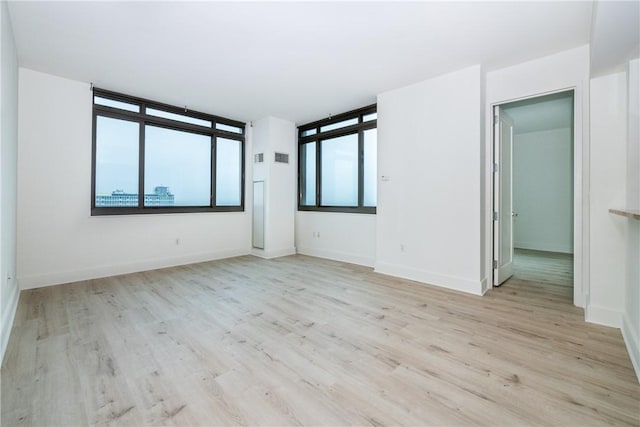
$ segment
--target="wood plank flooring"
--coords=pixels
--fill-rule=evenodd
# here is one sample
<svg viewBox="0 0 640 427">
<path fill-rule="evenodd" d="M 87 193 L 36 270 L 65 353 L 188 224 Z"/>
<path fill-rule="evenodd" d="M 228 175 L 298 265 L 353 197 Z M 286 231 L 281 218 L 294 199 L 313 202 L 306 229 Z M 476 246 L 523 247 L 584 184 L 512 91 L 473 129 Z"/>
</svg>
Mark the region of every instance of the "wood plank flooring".
<svg viewBox="0 0 640 427">
<path fill-rule="evenodd" d="M 571 288 L 515 278 L 481 298 L 373 273 L 369 268 L 303 256 L 266 260 L 248 256 L 21 292 L 16 320 L 2 369 L 1 422 L 3 426 L 146 425 L 492 425 L 508 426 L 531 425 L 640 425 L 640 389 L 619 330 L 584 323 L 582 310 L 571 306 Z"/>
<path fill-rule="evenodd" d="M 514 249 L 514 278 L 524 280 L 567 286 L 573 287 L 573 254 L 551 252 L 523 249 Z"/>
</svg>

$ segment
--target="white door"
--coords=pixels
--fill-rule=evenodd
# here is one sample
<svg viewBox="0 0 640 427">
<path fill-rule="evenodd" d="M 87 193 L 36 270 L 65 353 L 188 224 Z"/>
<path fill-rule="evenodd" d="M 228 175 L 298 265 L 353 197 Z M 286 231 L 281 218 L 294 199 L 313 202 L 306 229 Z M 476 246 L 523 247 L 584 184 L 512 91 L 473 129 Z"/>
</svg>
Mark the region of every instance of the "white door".
<svg viewBox="0 0 640 427">
<path fill-rule="evenodd" d="M 497 287 L 513 275 L 513 193 L 512 189 L 513 167 L 513 122 L 509 116 L 497 106 L 494 109 L 494 240 L 493 285 Z"/>
<path fill-rule="evenodd" d="M 253 207 L 252 246 L 255 248 L 264 249 L 264 181 L 257 181 L 253 183 Z"/>
</svg>

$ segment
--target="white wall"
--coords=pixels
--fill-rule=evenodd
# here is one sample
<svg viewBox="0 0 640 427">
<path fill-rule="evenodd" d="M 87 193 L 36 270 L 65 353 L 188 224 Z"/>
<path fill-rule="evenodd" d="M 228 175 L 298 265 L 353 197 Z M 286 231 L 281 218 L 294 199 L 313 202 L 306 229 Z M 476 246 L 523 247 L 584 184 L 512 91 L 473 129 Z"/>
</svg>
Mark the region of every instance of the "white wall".
<svg viewBox="0 0 640 427">
<path fill-rule="evenodd" d="M 378 181 L 378 195 L 375 270 L 380 272 L 477 294 L 482 294 L 480 220 L 480 166 L 482 141 L 481 128 L 481 70 L 478 65 L 378 95 L 378 175 L 385 177 Z"/>
<path fill-rule="evenodd" d="M 295 254 L 295 221 L 297 181 L 296 123 L 274 117 L 267 117 L 254 122 L 253 127 L 254 143 L 254 153 L 264 153 L 264 162 L 259 164 L 253 163 L 253 181 L 265 181 L 265 226 L 264 249 L 252 249 L 252 253 L 258 256 L 269 258 Z M 288 154 L 290 159 L 288 164 L 274 162 L 276 152 Z"/>
<path fill-rule="evenodd" d="M 249 212 L 113 216 L 90 216 L 92 101 L 88 84 L 61 78 L 21 68 L 19 88 L 18 211 L 18 278 L 21 288 L 28 288 L 245 254 L 250 252 L 250 216 Z"/>
<path fill-rule="evenodd" d="M 1 56 L 0 81 L 0 96 L 1 100 L 0 111 L 0 207 L 0 298 L 1 316 L 0 362 L 4 355 L 10 334 L 17 305 L 19 292 L 16 276 L 16 194 L 17 162 L 18 98 L 18 61 L 6 2 L 0 3 Z"/>
<path fill-rule="evenodd" d="M 622 329 L 623 335 L 638 377 L 640 381 L 640 221 L 632 219 L 626 219 L 627 224 L 626 245 L 627 263 L 625 301 Z M 627 150 L 626 208 L 640 211 L 640 58 L 629 62 L 627 75 L 628 99 Z"/>
<path fill-rule="evenodd" d="M 589 161 L 589 45 L 584 46 L 487 73 L 487 101 L 486 106 L 487 120 L 491 119 L 491 106 L 525 98 L 570 89 L 575 89 L 574 96 L 574 304 L 584 307 L 586 294 L 588 289 L 589 219 L 589 173 L 588 169 Z M 491 271 L 491 256 L 485 255 L 492 253 L 492 222 L 489 214 L 492 204 L 492 190 L 489 184 L 482 189 L 486 207 L 483 213 L 483 232 L 485 236 L 484 257 L 487 271 Z M 486 144 L 485 182 L 491 183 L 491 169 L 492 149 L 491 144 Z M 491 126 L 486 126 L 486 141 L 491 141 Z"/>
<path fill-rule="evenodd" d="M 609 213 L 608 208 L 624 207 L 626 203 L 626 157 L 627 143 L 626 132 L 627 110 L 626 73 L 619 73 L 591 79 L 591 130 L 590 197 L 590 237 L 591 245 L 589 302 L 586 308 L 586 317 L 588 321 L 617 327 L 621 326 L 621 317 L 624 305 L 626 256 L 625 247 L 626 222 Z"/>
<path fill-rule="evenodd" d="M 375 263 L 376 227 L 376 215 L 363 214 L 299 211 L 296 215 L 296 245 L 298 253 L 368 266 L 373 267 Z"/>
<path fill-rule="evenodd" d="M 514 247 L 519 248 L 556 252 L 573 253 L 573 158 L 571 129 L 565 128 L 519 134 L 514 135 L 513 162 L 513 207 L 518 216 L 514 218 Z"/>
</svg>

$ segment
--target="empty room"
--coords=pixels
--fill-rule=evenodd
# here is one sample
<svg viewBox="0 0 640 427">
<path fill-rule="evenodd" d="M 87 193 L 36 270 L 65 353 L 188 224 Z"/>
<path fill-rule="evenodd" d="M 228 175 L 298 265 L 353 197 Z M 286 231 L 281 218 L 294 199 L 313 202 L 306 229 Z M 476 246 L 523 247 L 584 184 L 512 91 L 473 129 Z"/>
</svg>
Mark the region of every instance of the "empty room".
<svg viewBox="0 0 640 427">
<path fill-rule="evenodd" d="M 0 96 L 0 354 L 1 426 L 180 425 L 564 426 L 640 425 L 640 1 L 502 2 L 360 2 L 0 1 Z"/>
</svg>

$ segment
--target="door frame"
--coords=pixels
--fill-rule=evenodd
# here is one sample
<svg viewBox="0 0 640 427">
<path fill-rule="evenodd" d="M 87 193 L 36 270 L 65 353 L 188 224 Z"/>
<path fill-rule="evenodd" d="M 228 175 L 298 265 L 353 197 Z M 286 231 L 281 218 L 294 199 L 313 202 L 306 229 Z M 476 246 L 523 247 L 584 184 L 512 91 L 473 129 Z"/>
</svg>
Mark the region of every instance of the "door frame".
<svg viewBox="0 0 640 427">
<path fill-rule="evenodd" d="M 583 177 L 586 169 L 588 172 L 588 145 L 583 137 L 583 102 L 581 90 L 576 86 L 569 86 L 554 90 L 530 94 L 525 96 L 487 103 L 486 125 L 489 130 L 488 134 L 487 153 L 485 157 L 485 167 L 488 199 L 485 204 L 485 217 L 489 222 L 486 238 L 488 239 L 487 252 L 489 256 L 485 257 L 487 275 L 488 289 L 493 288 L 494 223 L 493 218 L 494 195 L 493 172 L 495 130 L 493 124 L 493 112 L 495 107 L 517 101 L 536 98 L 552 94 L 573 91 L 573 130 L 572 134 L 574 167 L 573 174 L 573 249 L 573 283 L 574 295 L 573 302 L 575 306 L 585 307 L 588 290 L 587 276 L 583 273 L 588 266 L 585 260 L 588 253 L 588 234 L 582 225 L 586 223 L 588 212 L 584 204 L 588 205 L 588 182 Z"/>
<path fill-rule="evenodd" d="M 265 191 L 265 180 L 259 180 L 255 181 L 252 181 L 252 211 L 251 215 L 252 227 L 251 239 L 252 249 L 264 250 L 266 237 L 266 223 L 265 200 L 266 196 Z M 255 237 L 256 230 L 255 229 L 255 222 L 256 209 L 255 205 L 256 189 L 256 184 L 262 184 L 262 247 L 256 246 Z"/>
<path fill-rule="evenodd" d="M 513 211 L 513 160 L 514 138 L 514 124 L 512 119 L 499 105 L 492 108 L 493 122 L 493 177 L 492 181 L 493 195 L 493 256 L 492 283 L 493 287 L 499 286 L 513 275 L 514 232 Z M 508 265 L 502 263 L 501 251 L 502 247 L 505 215 L 502 198 L 504 194 L 502 185 L 505 175 L 507 171 L 510 194 L 510 206 L 508 210 L 510 249 L 510 259 Z M 502 123 L 503 119 L 510 126 L 509 169 L 505 172 L 504 165 L 504 141 L 502 131 Z M 500 137 L 497 137 L 497 132 L 500 132 Z"/>
</svg>

